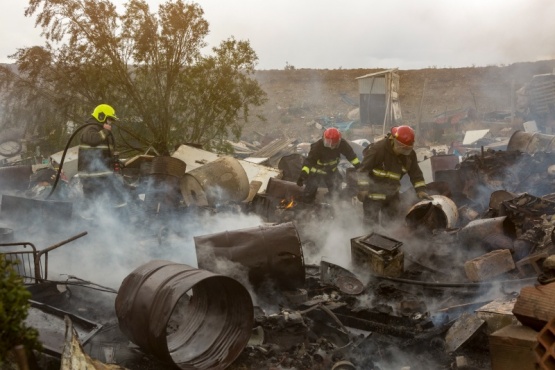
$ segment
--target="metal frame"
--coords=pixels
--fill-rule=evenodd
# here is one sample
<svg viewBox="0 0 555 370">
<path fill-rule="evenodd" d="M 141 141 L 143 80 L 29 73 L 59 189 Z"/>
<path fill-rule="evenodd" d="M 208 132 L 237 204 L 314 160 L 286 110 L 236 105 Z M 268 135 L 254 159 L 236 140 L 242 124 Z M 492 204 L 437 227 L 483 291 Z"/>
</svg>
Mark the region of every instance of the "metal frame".
<svg viewBox="0 0 555 370">
<path fill-rule="evenodd" d="M 6 257 L 7 260 L 17 262 L 14 267 L 18 275 L 24 278 L 24 283 L 38 283 L 43 281 L 42 274 L 42 265 L 41 265 L 39 252 L 33 244 L 28 242 L 17 242 L 13 243 L 1 243 L 0 247 L 5 247 L 20 246 L 24 248 L 30 247 L 32 250 L 2 252 Z M 47 259 L 45 259 L 45 264 L 47 264 Z"/>
<path fill-rule="evenodd" d="M 30 247 L 31 250 L 18 250 L 14 251 L 0 252 L 6 256 L 8 260 L 19 262 L 15 265 L 16 272 L 24 279 L 24 284 L 38 284 L 48 279 L 48 252 L 58 248 L 63 245 L 81 237 L 87 234 L 87 232 L 83 232 L 73 237 L 51 246 L 43 250 L 38 250 L 33 243 L 27 242 L 0 243 L 0 248 L 5 247 L 21 247 L 25 248 Z M 44 264 L 41 263 L 41 259 L 44 255 Z"/>
</svg>

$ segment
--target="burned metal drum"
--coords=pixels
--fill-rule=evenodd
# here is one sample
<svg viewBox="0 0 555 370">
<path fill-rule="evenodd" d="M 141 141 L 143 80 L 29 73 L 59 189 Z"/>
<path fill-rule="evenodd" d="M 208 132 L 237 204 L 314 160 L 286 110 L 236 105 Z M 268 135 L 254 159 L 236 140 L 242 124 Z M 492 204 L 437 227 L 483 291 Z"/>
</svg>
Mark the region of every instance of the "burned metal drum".
<svg viewBox="0 0 555 370">
<path fill-rule="evenodd" d="M 182 178 L 185 173 L 186 169 L 186 163 L 181 160 L 177 158 L 166 156 L 160 156 L 152 159 L 150 167 L 150 175 L 158 175 L 156 174 L 164 175 L 169 175 L 178 178 Z"/>
<path fill-rule="evenodd" d="M 407 225 L 415 228 L 421 226 L 423 226 L 431 230 L 436 229 L 447 229 L 454 228 L 458 221 L 458 210 L 456 204 L 448 197 L 440 195 L 432 195 L 433 200 L 424 200 L 414 205 L 406 214 L 405 219 Z"/>
<path fill-rule="evenodd" d="M 149 172 L 148 179 L 146 185 L 145 197 L 144 204 L 147 211 L 151 211 L 157 213 L 167 211 L 172 211 L 177 209 L 182 199 L 180 191 L 180 179 L 184 176 L 186 169 L 186 163 L 179 159 L 172 157 L 163 156 L 159 157 L 154 157 L 147 167 Z"/>
<path fill-rule="evenodd" d="M 304 260 L 302 246 L 297 230 L 292 222 L 288 222 L 272 226 L 262 226 L 194 237 L 194 239 L 199 267 L 217 271 L 215 257 L 224 258 L 247 267 L 249 280 L 254 285 L 258 285 L 266 280 L 271 280 L 282 289 L 291 290 L 303 287 L 305 280 Z"/>
<path fill-rule="evenodd" d="M 231 278 L 170 261 L 154 260 L 139 267 L 124 279 L 115 300 L 115 307 L 120 329 L 132 341 L 148 353 L 167 363 L 172 363 L 182 369 L 225 369 L 238 357 L 248 343 L 253 325 L 254 309 L 249 293 L 240 283 Z"/>
<path fill-rule="evenodd" d="M 267 195 L 280 200 L 285 199 L 289 200 L 294 199 L 300 199 L 302 194 L 302 188 L 297 185 L 296 182 L 287 181 L 279 179 L 274 178 L 270 178 L 265 192 Z"/>
<path fill-rule="evenodd" d="M 555 152 L 555 136 L 541 133 L 530 133 L 522 131 L 515 131 L 511 137 L 507 146 L 507 151 L 519 151 L 524 153 L 533 154 L 537 152 Z"/>
<path fill-rule="evenodd" d="M 181 190 L 185 203 L 189 206 L 213 206 L 231 201 L 232 202 L 240 202 L 247 198 L 250 189 L 248 176 L 238 160 L 232 157 L 222 157 L 214 161 L 192 170 L 186 174 L 181 180 Z"/>
</svg>

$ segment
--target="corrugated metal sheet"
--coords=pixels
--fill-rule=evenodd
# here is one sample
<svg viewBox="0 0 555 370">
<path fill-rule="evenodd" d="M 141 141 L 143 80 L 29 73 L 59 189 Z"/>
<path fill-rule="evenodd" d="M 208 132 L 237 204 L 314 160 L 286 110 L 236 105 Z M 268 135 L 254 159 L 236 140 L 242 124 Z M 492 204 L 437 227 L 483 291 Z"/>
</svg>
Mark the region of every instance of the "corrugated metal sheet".
<svg viewBox="0 0 555 370">
<path fill-rule="evenodd" d="M 399 75 L 394 72 L 398 69 L 391 69 L 362 76 L 357 78 L 359 85 L 359 94 L 390 94 L 393 99 L 398 99 L 399 83 Z"/>
<path fill-rule="evenodd" d="M 394 72 L 398 70 L 397 68 L 393 68 L 395 69 L 390 69 L 382 71 L 364 75 L 356 78 L 358 80 L 367 78 L 372 77 L 381 76 Z"/>
<path fill-rule="evenodd" d="M 386 84 L 387 78 L 384 74 L 384 76 L 380 76 L 370 77 L 362 79 L 359 79 L 359 94 L 386 94 Z"/>
<path fill-rule="evenodd" d="M 251 154 L 251 157 L 260 158 L 267 157 L 265 158 L 270 158 L 277 154 L 279 154 L 285 150 L 286 150 L 288 155 L 295 150 L 291 149 L 293 143 L 297 141 L 297 139 L 282 138 L 280 139 L 276 139 L 271 142 L 259 150 Z"/>
<path fill-rule="evenodd" d="M 553 113 L 555 110 L 555 75 L 553 74 L 534 75 L 528 91 L 530 99 L 530 106 L 533 113 L 538 114 L 542 114 Z"/>
<path fill-rule="evenodd" d="M 398 69 L 392 69 L 362 76 L 357 78 L 359 91 L 360 121 L 363 124 L 378 124 L 383 123 L 384 125 L 393 124 L 402 120 L 402 116 L 400 104 L 398 99 L 399 83 L 399 76 L 395 71 Z"/>
</svg>

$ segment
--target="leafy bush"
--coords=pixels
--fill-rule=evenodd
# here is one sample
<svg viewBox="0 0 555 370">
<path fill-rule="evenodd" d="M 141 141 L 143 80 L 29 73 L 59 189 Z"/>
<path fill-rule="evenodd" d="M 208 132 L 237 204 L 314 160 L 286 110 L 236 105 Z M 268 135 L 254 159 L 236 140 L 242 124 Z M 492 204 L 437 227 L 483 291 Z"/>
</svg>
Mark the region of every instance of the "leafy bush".
<svg viewBox="0 0 555 370">
<path fill-rule="evenodd" d="M 6 259 L 5 255 L 0 254 L 0 328 L 3 328 L 0 332 L 0 365 L 4 362 L 7 356 L 14 346 L 19 345 L 24 345 L 27 350 L 34 349 L 40 349 L 41 346 L 38 340 L 38 334 L 36 330 L 25 325 L 25 320 L 27 316 L 30 305 L 29 300 L 31 296 L 30 292 L 26 289 L 21 278 L 12 267 L 16 262 Z"/>
</svg>

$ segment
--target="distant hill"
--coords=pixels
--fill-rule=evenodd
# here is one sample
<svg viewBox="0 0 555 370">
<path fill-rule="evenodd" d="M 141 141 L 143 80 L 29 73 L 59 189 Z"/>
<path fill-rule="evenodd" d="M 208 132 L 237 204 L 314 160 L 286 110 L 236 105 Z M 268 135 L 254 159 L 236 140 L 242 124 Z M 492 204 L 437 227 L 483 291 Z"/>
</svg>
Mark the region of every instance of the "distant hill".
<svg viewBox="0 0 555 370">
<path fill-rule="evenodd" d="M 555 60 L 519 63 L 503 66 L 408 70 L 399 70 L 400 82 L 400 101 L 404 122 L 414 125 L 418 120 L 419 112 L 421 107 L 421 122 L 431 122 L 437 116 L 445 112 L 473 108 L 478 115 L 496 111 L 510 111 L 514 92 L 528 82 L 534 75 L 552 73 L 555 68 Z M 256 133 L 278 136 L 300 137 L 305 140 L 320 134 L 307 124 L 322 116 L 347 118 L 347 114 L 354 108 L 348 101 L 358 100 L 358 84 L 355 78 L 371 73 L 377 72 L 384 69 L 339 69 L 333 70 L 306 69 L 266 70 L 256 72 L 256 78 L 268 95 L 268 101 L 264 106 L 254 110 L 255 114 L 262 114 L 268 119 L 266 124 L 252 116 L 252 122 L 244 129 L 244 139 L 255 140 Z"/>
</svg>

